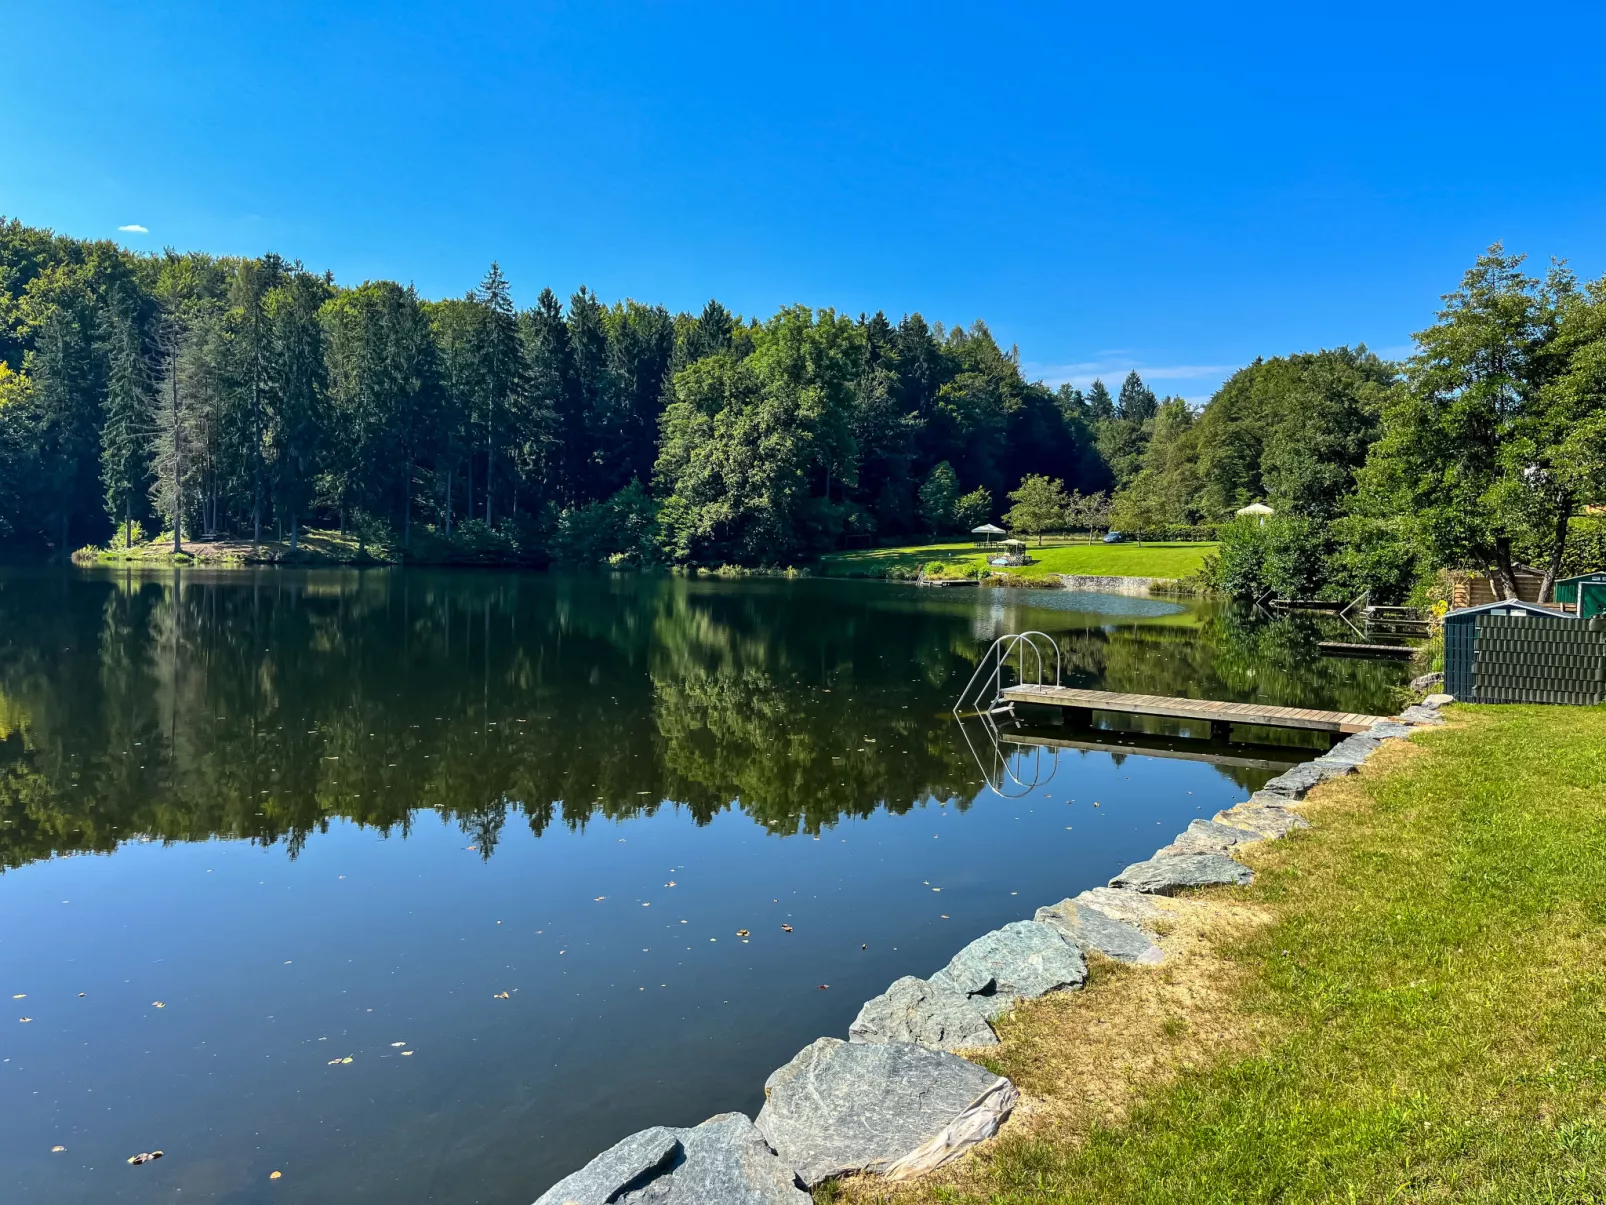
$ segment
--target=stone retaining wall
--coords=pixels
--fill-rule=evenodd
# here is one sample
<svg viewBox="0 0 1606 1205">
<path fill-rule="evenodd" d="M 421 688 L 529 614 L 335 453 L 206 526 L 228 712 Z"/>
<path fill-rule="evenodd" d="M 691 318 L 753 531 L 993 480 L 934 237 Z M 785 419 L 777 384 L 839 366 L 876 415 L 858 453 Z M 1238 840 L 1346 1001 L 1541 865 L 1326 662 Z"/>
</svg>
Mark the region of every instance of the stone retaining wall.
<svg viewBox="0 0 1606 1205">
<path fill-rule="evenodd" d="M 1025 999 L 1083 987 L 1089 951 L 1138 965 L 1160 964 L 1166 955 L 1155 939 L 1169 913 L 1160 900 L 1191 888 L 1252 883 L 1254 872 L 1233 856 L 1239 848 L 1310 826 L 1293 806 L 1318 784 L 1353 772 L 1388 740 L 1406 737 L 1419 725 L 1441 724 L 1438 708 L 1451 697 L 1437 694 L 1273 779 L 1246 801 L 1192 824 L 1149 859 L 1128 867 L 1108 882 L 975 939 L 926 980 L 907 975 L 864 1005 L 846 1040 L 820 1037 L 768 1078 L 757 1124 L 740 1114 L 724 1114 L 688 1129 L 653 1128 L 628 1137 L 549 1190 L 535 1205 L 807 1205 L 809 1188 L 834 1177 L 861 1171 L 901 1180 L 938 1168 L 998 1131 L 1019 1097 L 1013 1083 L 951 1052 L 998 1044 L 991 1023 Z M 1079 578 L 1095 582 L 1146 582 L 1151 579 Z"/>
<path fill-rule="evenodd" d="M 1059 580 L 1066 589 L 1124 594 L 1147 595 L 1153 586 L 1163 583 L 1169 583 L 1171 579 L 1139 577 L 1059 574 Z"/>
</svg>

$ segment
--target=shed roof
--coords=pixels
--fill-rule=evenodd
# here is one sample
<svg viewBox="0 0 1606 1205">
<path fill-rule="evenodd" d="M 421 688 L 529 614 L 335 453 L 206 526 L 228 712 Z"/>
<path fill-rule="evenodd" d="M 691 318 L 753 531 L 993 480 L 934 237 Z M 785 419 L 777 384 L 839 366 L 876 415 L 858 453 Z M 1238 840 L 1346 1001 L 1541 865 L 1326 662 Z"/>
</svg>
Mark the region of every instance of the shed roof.
<svg viewBox="0 0 1606 1205">
<path fill-rule="evenodd" d="M 1463 608 L 1448 612 L 1445 617 L 1445 623 L 1466 621 L 1477 615 L 1486 613 L 1502 615 L 1525 614 L 1560 619 L 1569 619 L 1575 617 L 1556 608 L 1517 600 L 1500 600 L 1474 607 Z"/>
</svg>

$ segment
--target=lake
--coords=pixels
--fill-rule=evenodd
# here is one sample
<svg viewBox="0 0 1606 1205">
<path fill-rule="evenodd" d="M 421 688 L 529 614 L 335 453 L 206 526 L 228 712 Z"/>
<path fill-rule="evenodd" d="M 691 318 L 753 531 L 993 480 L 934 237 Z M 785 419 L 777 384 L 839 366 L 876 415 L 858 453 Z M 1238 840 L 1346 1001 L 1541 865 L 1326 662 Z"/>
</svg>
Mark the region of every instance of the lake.
<svg viewBox="0 0 1606 1205">
<path fill-rule="evenodd" d="M 1250 753 L 1181 740 L 1163 725 L 1103 751 L 1034 745 L 1058 720 L 1042 715 L 1000 749 L 949 710 L 993 637 L 1030 627 L 1056 637 L 1067 685 L 1387 712 L 1402 666 L 1318 656 L 1315 628 L 1205 602 L 1020 589 L 932 590 L 875 582 L 407 571 L 249 571 L 153 575 L 19 569 L 0 571 L 0 985 L 0 1200 L 57 1202 L 320 1201 L 523 1204 L 628 1132 L 760 1107 L 764 1077 L 819 1034 L 843 1036 L 863 1001 L 903 974 L 929 974 L 978 934 L 1095 885 L 1317 748 L 1271 734 Z M 1158 756 L 1179 749 L 1207 750 L 1226 762 Z M 131 1168 L 128 1157 L 159 1148 L 164 1159 Z"/>
</svg>

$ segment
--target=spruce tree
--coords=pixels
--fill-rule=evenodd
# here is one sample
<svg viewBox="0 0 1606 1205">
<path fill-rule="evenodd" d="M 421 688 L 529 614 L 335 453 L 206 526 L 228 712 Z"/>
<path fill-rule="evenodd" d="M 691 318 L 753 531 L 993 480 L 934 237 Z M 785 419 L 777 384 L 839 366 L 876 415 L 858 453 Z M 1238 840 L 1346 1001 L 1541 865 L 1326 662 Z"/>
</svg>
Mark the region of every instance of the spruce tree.
<svg viewBox="0 0 1606 1205">
<path fill-rule="evenodd" d="M 120 295 L 112 305 L 107 324 L 109 333 L 107 344 L 108 382 L 101 433 L 101 473 L 107 513 L 112 522 L 122 526 L 125 547 L 131 547 L 133 510 L 149 487 L 151 439 L 153 435 L 152 386 L 142 333 L 133 307 L 127 296 Z"/>
</svg>

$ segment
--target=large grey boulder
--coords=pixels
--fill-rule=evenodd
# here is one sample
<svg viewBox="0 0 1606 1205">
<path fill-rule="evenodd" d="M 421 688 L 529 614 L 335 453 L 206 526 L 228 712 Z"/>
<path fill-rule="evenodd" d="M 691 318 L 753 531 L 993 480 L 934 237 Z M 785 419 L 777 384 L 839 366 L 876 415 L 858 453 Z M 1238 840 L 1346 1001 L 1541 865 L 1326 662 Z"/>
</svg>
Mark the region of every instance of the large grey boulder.
<svg viewBox="0 0 1606 1205">
<path fill-rule="evenodd" d="M 1424 707 L 1436 710 L 1455 702 L 1455 697 L 1449 693 L 1438 692 L 1427 695 L 1420 704 Z"/>
<path fill-rule="evenodd" d="M 977 1002 L 990 1020 L 1008 1011 L 1017 1001 L 1054 991 L 1080 988 L 1087 979 L 1086 963 L 1079 948 L 1055 929 L 1036 921 L 1015 921 L 975 939 L 954 956 L 946 966 L 931 977 L 933 983 L 953 989 Z"/>
<path fill-rule="evenodd" d="M 686 1129 L 652 1128 L 625 1139 L 543 1194 L 535 1205 L 809 1205 L 811 1198 L 801 1187 L 794 1171 L 776 1155 L 760 1131 L 741 1113 L 726 1113 Z"/>
<path fill-rule="evenodd" d="M 1095 952 L 1116 960 L 1136 964 L 1153 965 L 1163 961 L 1164 953 L 1142 929 L 1114 918 L 1096 908 L 1073 899 L 1067 899 L 1055 905 L 1038 908 L 1034 920 L 1055 929 L 1072 942 L 1085 954 Z"/>
<path fill-rule="evenodd" d="M 654 1127 L 629 1136 L 593 1159 L 583 1168 L 562 1180 L 538 1199 L 535 1205 L 610 1205 L 627 1186 L 667 1170 L 681 1153 L 681 1131 L 665 1127 Z"/>
<path fill-rule="evenodd" d="M 1306 762 L 1291 768 L 1267 782 L 1261 789 L 1263 793 L 1278 795 L 1295 800 L 1303 798 L 1305 794 L 1328 778 L 1321 767 L 1311 762 Z"/>
<path fill-rule="evenodd" d="M 1245 885 L 1253 881 L 1253 871 L 1224 854 L 1206 854 L 1158 857 L 1132 865 L 1110 880 L 1109 886 L 1150 894 L 1171 895 L 1188 888 L 1219 885 Z"/>
<path fill-rule="evenodd" d="M 981 1003 L 951 986 L 906 975 L 893 983 L 886 992 L 866 1002 L 849 1029 L 849 1041 L 863 1043 L 910 1042 L 942 1051 L 996 1045 L 999 1041 L 988 1023 L 988 1011 Z"/>
<path fill-rule="evenodd" d="M 1265 839 L 1277 839 L 1296 829 L 1310 828 L 1309 822 L 1302 816 L 1286 807 L 1257 802 L 1258 794 L 1249 801 L 1217 813 L 1213 818 L 1216 823 L 1250 831 Z"/>
<path fill-rule="evenodd" d="M 940 1167 L 996 1132 L 1019 1096 L 1010 1081 L 953 1055 L 905 1043 L 862 1044 L 821 1037 L 770 1076 L 765 1085 L 766 1100 L 756 1126 L 780 1157 L 810 1188 L 829 1178 L 856 1172 L 870 1172 L 901 1180 Z"/>
<path fill-rule="evenodd" d="M 1217 819 L 1209 820 L 1197 819 L 1191 822 L 1188 828 L 1169 844 L 1158 851 L 1155 856 L 1174 856 L 1201 853 L 1224 853 L 1236 846 L 1265 839 L 1265 834 L 1221 820 Z"/>
</svg>

